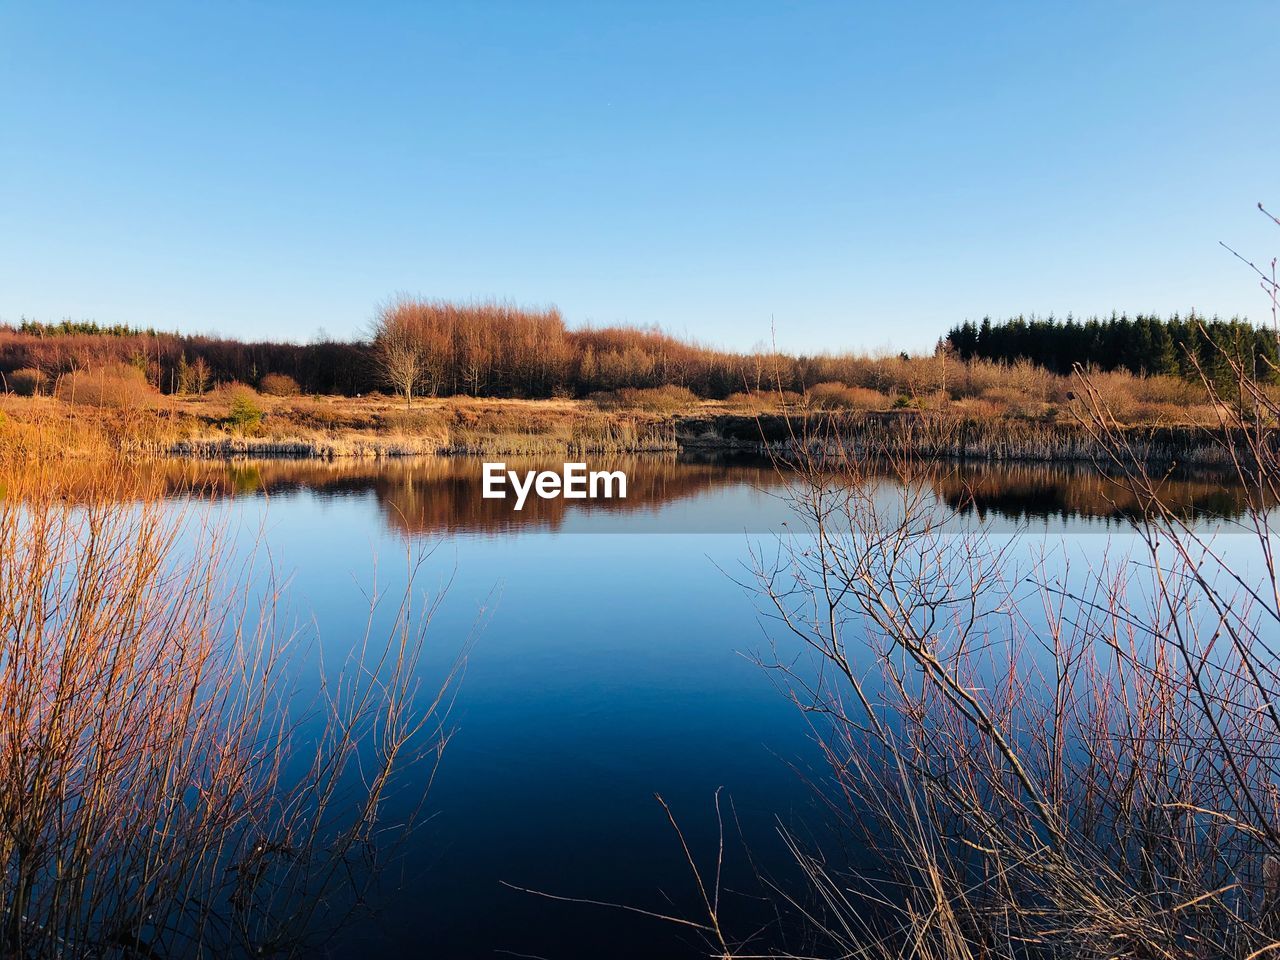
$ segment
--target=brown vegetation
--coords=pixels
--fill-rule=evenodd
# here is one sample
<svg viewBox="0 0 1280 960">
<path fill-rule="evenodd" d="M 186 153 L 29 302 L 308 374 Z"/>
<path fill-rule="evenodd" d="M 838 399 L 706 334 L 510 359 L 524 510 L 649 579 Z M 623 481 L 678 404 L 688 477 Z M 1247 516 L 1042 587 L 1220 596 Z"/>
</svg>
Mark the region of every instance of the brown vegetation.
<svg viewBox="0 0 1280 960">
<path fill-rule="evenodd" d="M 41 371 L 29 368 L 23 368 L 11 372 L 2 379 L 6 392 L 10 391 L 20 396 L 32 396 L 40 394 L 45 387 L 47 379 Z"/>
<path fill-rule="evenodd" d="M 269 373 L 262 377 L 259 383 L 259 387 L 262 393 L 272 396 L 283 397 L 296 396 L 301 392 L 298 384 L 295 379 L 287 374 L 275 373 Z"/>
<path fill-rule="evenodd" d="M 376 457 L 451 453 L 558 454 L 574 452 L 631 452 L 676 449 L 671 418 L 641 410 L 625 409 L 605 411 L 592 404 L 574 401 L 422 400 L 410 410 L 386 397 L 360 398 L 269 397 L 237 384 L 200 397 L 153 397 L 148 407 L 132 410 L 72 404 L 53 398 L 0 397 L 0 451 L 16 455 L 39 448 L 44 456 L 55 450 L 62 457 L 95 457 L 105 448 L 136 456 L 200 456 Z"/>
<path fill-rule="evenodd" d="M 56 394 L 58 398 L 72 405 L 81 404 L 89 406 L 125 410 L 135 410 L 146 406 L 148 400 L 157 393 L 148 383 L 142 369 L 126 364 L 111 364 L 92 370 L 77 370 L 62 377 L 57 381 Z"/>
<path fill-rule="evenodd" d="M 804 670 L 790 653 L 767 660 L 783 688 L 809 718 L 831 765 L 826 799 L 846 839 L 865 854 L 844 868 L 791 840 L 792 849 L 809 883 L 809 897 L 798 899 L 804 956 L 970 958 L 1126 958 L 1130 960 L 1260 960 L 1280 951 L 1280 602 L 1272 526 L 1280 483 L 1280 404 L 1248 364 L 1226 353 L 1230 382 L 1202 370 L 1202 405 L 1219 413 L 1218 444 L 1243 495 L 1242 538 L 1222 537 L 1164 498 L 1165 483 L 1111 409 L 1112 375 L 1081 378 L 1081 424 L 1122 484 L 1138 555 L 1105 557 L 1082 570 L 1016 554 L 1016 546 L 979 528 L 956 534 L 918 462 L 883 451 L 898 473 L 901 491 L 887 503 L 863 455 L 826 435 L 792 462 L 794 504 L 807 529 L 755 557 L 759 589 L 771 617 L 816 656 L 817 670 Z M 730 946 L 711 906 L 703 929 L 721 956 L 762 954 Z"/>
<path fill-rule="evenodd" d="M 635 452 L 680 446 L 786 451 L 796 431 L 834 430 L 868 451 L 885 444 L 929 456 L 1013 460 L 1091 460 L 1102 452 L 1075 421 L 1068 393 L 1048 374 L 1050 396 L 1064 396 L 1061 405 L 1037 400 L 1045 384 L 1038 378 L 997 402 L 995 389 L 983 386 L 985 396 L 948 401 L 921 397 L 889 403 L 887 395 L 826 383 L 806 394 L 742 393 L 723 401 L 702 401 L 682 387 L 628 388 L 596 394 L 588 402 L 421 398 L 412 408 L 379 394 L 358 398 L 267 395 L 241 384 L 227 384 L 200 396 L 164 396 L 145 388 L 135 373 L 120 376 L 77 374 L 64 379 L 56 398 L 0 396 L 0 447 L 21 445 L 43 430 L 59 438 L 67 455 L 86 453 L 99 433 L 110 435 L 116 448 L 139 455 L 258 456 L 387 456 L 450 453 L 558 454 L 576 451 Z M 1190 402 L 1182 384 L 1110 373 L 1094 379 L 1117 420 L 1156 462 L 1211 465 L 1231 461 L 1220 443 L 1219 412 L 1212 401 Z"/>
<path fill-rule="evenodd" d="M 385 823 L 383 806 L 389 790 L 413 770 L 421 793 L 444 743 L 443 700 L 420 697 L 418 667 L 429 610 L 418 611 L 411 582 L 387 634 L 350 638 L 348 663 L 328 665 L 309 697 L 293 669 L 307 644 L 278 621 L 279 593 L 271 575 L 262 591 L 226 565 L 220 530 L 188 523 L 182 509 L 162 506 L 155 487 L 106 450 L 89 480 L 55 455 L 0 460 L 0 796 L 0 954 L 24 958 L 312 955 L 335 930 L 363 911 L 381 863 L 416 817 Z"/>
<path fill-rule="evenodd" d="M 719 868 L 701 929 L 718 956 L 930 957 L 939 960 L 1085 957 L 1258 960 L 1280 948 L 1280 716 L 1280 659 L 1274 644 L 1280 624 L 1271 528 L 1280 475 L 1280 404 L 1238 364 L 1235 391 L 1246 403 L 1227 403 L 1211 378 L 1201 384 L 1211 407 L 1225 411 L 1222 433 L 1244 439 L 1222 446 L 1234 469 L 1255 568 L 1211 530 L 1194 525 L 1195 503 L 1177 503 L 1106 406 L 1104 382 L 1082 378 L 1082 423 L 1117 478 L 1116 510 L 1137 534 L 1138 555 L 1106 557 L 1083 570 L 1019 552 L 1016 544 L 979 526 L 958 529 L 946 521 L 957 505 L 984 497 L 979 484 L 956 488 L 939 504 L 933 469 L 890 448 L 880 451 L 898 481 L 890 498 L 864 453 L 828 434 L 795 444 L 791 494 L 802 528 L 755 554 L 755 572 L 768 615 L 816 656 L 812 670 L 790 650 L 761 660 L 811 722 L 831 767 L 822 795 L 847 845 L 860 852 L 846 865 L 786 836 L 809 889 L 778 904 L 796 906 L 795 925 L 780 924 L 779 937 L 800 930 L 797 942 L 777 949 L 733 942 L 719 920 Z"/>
<path fill-rule="evenodd" d="M 671 386 L 649 388 L 621 388 L 615 391 L 603 391 L 592 395 L 591 400 L 603 410 L 625 410 L 629 409 L 668 414 L 685 413 L 697 408 L 700 400 L 687 388 Z"/>
<path fill-rule="evenodd" d="M 971 357 L 965 361 L 942 347 L 929 356 L 793 355 L 773 351 L 741 353 L 716 349 L 650 329 L 619 327 L 569 329 L 556 308 L 531 309 L 494 301 L 459 304 L 400 296 L 380 309 L 367 341 L 298 344 L 237 341 L 80 324 L 0 326 L 0 377 L 28 369 L 51 383 L 68 374 L 127 364 L 140 370 L 154 389 L 165 394 L 200 395 L 212 386 L 233 381 L 251 385 L 268 394 L 291 393 L 287 377 L 307 394 L 358 396 L 385 388 L 405 399 L 455 395 L 516 398 L 585 397 L 602 392 L 677 387 L 704 399 L 724 399 L 732 395 L 812 392 L 856 409 L 901 406 L 932 408 L 982 397 L 1020 416 L 1040 416 L 1063 402 L 1070 389 L 1069 375 L 1055 375 L 1013 354 L 997 362 Z M 1120 377 L 1130 391 L 1146 380 L 1165 382 L 1150 409 L 1134 411 L 1143 418 L 1178 416 L 1167 399 L 1185 376 L 1145 377 L 1127 374 Z"/>
<path fill-rule="evenodd" d="M 556 310 L 528 310 L 501 303 L 454 304 L 399 297 L 382 308 L 368 344 L 247 344 L 75 324 L 0 330 L 0 371 L 8 369 L 3 407 L 16 434 L 40 420 L 70 439 L 87 420 L 115 435 L 122 448 L 136 452 L 194 455 L 373 456 L 450 452 L 524 454 L 672 449 L 679 435 L 699 443 L 738 442 L 715 420 L 706 430 L 698 425 L 720 413 L 792 420 L 839 415 L 839 426 L 878 444 L 888 432 L 903 446 L 928 455 L 989 458 L 1076 459 L 1097 455 L 1095 446 L 1080 441 L 1072 412 L 1073 381 L 1026 362 L 959 361 L 945 350 L 930 356 L 790 356 L 774 353 L 738 354 L 706 348 L 651 330 L 624 328 L 569 330 Z M 1156 456 L 1199 463 L 1214 444 L 1187 427 L 1218 427 L 1221 411 L 1179 377 L 1090 372 L 1117 424 L 1168 431 L 1149 445 Z M 80 413 L 73 416 L 41 402 L 26 406 L 11 396 L 49 393 Z M 398 409 L 377 391 L 386 386 L 403 401 Z M 509 399 L 441 401 L 442 395 Z M 884 420 L 889 411 L 913 414 L 917 419 Z"/>
<path fill-rule="evenodd" d="M 888 398 L 879 391 L 863 387 L 849 386 L 839 382 L 827 382 L 814 385 L 804 396 L 811 408 L 821 410 L 883 410 L 890 406 Z"/>
<path fill-rule="evenodd" d="M 463 305 L 398 297 L 381 310 L 373 332 L 372 354 L 381 376 L 408 404 L 416 393 L 427 395 L 516 396 L 547 397 L 567 382 L 571 357 L 563 320 L 557 310 L 532 311 L 498 303 Z"/>
</svg>

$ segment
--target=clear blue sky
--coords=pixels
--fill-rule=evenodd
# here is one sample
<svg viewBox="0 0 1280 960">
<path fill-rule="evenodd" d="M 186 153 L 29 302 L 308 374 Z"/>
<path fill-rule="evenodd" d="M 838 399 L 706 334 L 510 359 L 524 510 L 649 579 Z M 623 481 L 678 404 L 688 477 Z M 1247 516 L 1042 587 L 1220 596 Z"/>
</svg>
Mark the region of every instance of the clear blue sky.
<svg viewBox="0 0 1280 960">
<path fill-rule="evenodd" d="M 742 349 L 768 337 L 772 317 L 780 347 L 801 350 L 929 346 L 951 323 L 988 314 L 1197 310 L 1264 318 L 1263 294 L 1216 241 L 1226 239 L 1258 259 L 1280 252 L 1280 232 L 1253 209 L 1259 199 L 1280 207 L 1278 4 L 1139 3 L 887 4 L 803 3 L 75 4 L 7 2 L 0 12 L 0 320 L 69 318 L 302 340 L 363 330 L 378 301 L 397 291 L 451 298 L 495 297 L 560 306 L 569 322 L 654 324 L 713 343 Z"/>
</svg>

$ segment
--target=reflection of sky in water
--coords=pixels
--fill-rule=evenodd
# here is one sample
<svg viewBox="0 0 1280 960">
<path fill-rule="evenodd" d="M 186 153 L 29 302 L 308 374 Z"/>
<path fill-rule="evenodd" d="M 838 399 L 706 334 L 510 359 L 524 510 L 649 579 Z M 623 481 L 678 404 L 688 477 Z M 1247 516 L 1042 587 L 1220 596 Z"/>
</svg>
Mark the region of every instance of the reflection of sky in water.
<svg viewBox="0 0 1280 960">
<path fill-rule="evenodd" d="M 768 541 L 769 534 L 652 532 L 774 530 L 788 512 L 776 497 L 730 477 L 690 494 L 625 513 L 569 510 L 554 533 L 542 527 L 408 538 L 392 525 L 374 490 L 346 489 L 336 496 L 300 489 L 220 501 L 210 509 L 231 519 L 243 544 L 260 531 L 278 570 L 291 576 L 288 605 L 297 621 L 314 620 L 331 663 L 362 634 L 367 612 L 362 592 L 375 580 L 395 600 L 404 581 L 406 546 L 436 545 L 417 586 L 432 592 L 453 579 L 447 599 L 433 624 L 428 675 L 440 673 L 480 619 L 485 624 L 472 653 L 453 719 L 457 729 L 429 805 L 437 816 L 417 837 L 406 861 L 406 879 L 365 948 L 411 956 L 490 957 L 498 949 L 545 957 L 673 957 L 706 955 L 674 927 L 601 909 L 553 903 L 502 888 L 498 881 L 697 917 L 695 894 L 675 838 L 652 794 L 659 791 L 671 804 L 701 856 L 714 855 L 713 792 L 723 786 L 757 858 L 785 874 L 774 817 L 795 825 L 822 821 L 809 789 L 787 764 L 822 770 L 803 720 L 747 655 L 767 645 L 756 607 L 732 578 L 747 579 L 748 544 Z M 1022 563 L 1047 550 L 1049 570 L 1080 575 L 1091 565 L 1134 548 L 1133 537 L 1094 519 L 1049 517 L 996 531 Z M 747 870 L 734 840 L 727 869 Z"/>
</svg>

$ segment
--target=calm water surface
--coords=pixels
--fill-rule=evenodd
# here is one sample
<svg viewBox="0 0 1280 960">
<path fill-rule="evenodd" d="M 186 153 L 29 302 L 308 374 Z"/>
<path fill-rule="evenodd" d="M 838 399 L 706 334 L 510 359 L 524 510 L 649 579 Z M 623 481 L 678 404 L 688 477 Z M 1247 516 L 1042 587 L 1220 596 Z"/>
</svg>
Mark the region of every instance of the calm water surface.
<svg viewBox="0 0 1280 960">
<path fill-rule="evenodd" d="M 780 824 L 824 844 L 821 809 L 806 774 L 821 778 L 822 764 L 804 722 L 751 656 L 766 645 L 767 630 L 743 587 L 750 544 L 766 542 L 791 517 L 773 469 L 753 460 L 707 461 L 635 458 L 605 465 L 628 470 L 631 490 L 626 503 L 531 502 L 522 513 L 479 496 L 480 463 L 463 460 L 338 465 L 278 463 L 173 467 L 174 475 L 210 482 L 219 495 L 201 509 L 231 521 L 245 545 L 260 537 L 277 569 L 291 575 L 288 604 L 296 621 L 313 622 L 325 649 L 340 654 L 363 633 L 371 584 L 394 592 L 403 586 L 406 548 L 434 549 L 417 586 L 428 591 L 449 588 L 430 631 L 433 671 L 441 671 L 473 633 L 476 637 L 451 721 L 456 731 L 429 799 L 432 818 L 418 833 L 381 895 L 378 919 L 337 947 L 342 955 L 583 958 L 707 956 L 695 932 L 605 908 L 555 902 L 510 889 L 506 884 L 701 919 L 694 886 L 678 842 L 654 794 L 665 797 L 708 870 L 715 863 L 715 790 L 719 789 L 728 823 L 725 887 L 754 891 L 753 865 L 785 881 L 790 865 L 777 835 Z M 1125 500 L 1102 479 L 1082 471 L 1012 468 L 942 471 L 933 487 L 938 500 L 1035 550 L 1048 544 L 1092 556 L 1125 544 Z M 1211 480 L 1190 479 L 1172 492 L 1191 512 L 1230 513 L 1239 507 L 1236 493 Z M 764 904 L 744 894 L 732 900 L 739 932 L 769 922 Z"/>
</svg>

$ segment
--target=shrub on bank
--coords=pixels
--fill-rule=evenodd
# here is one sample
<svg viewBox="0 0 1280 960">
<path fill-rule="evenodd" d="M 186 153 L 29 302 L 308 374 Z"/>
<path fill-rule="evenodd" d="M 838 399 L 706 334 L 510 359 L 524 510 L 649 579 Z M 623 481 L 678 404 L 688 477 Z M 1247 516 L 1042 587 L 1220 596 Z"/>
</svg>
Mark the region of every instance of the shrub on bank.
<svg viewBox="0 0 1280 960">
<path fill-rule="evenodd" d="M 147 381 L 144 373 L 138 368 L 128 364 L 113 364 L 91 370 L 78 370 L 59 378 L 55 392 L 58 399 L 69 403 L 111 409 L 134 409 L 144 406 L 157 392 Z"/>
<path fill-rule="evenodd" d="M 876 410 L 886 408 L 889 404 L 888 398 L 879 391 L 864 387 L 850 386 L 840 382 L 828 382 L 817 384 L 810 388 L 807 394 L 809 404 L 813 409 L 828 410 Z"/>
<path fill-rule="evenodd" d="M 691 409 L 700 401 L 692 391 L 684 387 L 669 385 L 668 386 L 649 388 L 626 388 L 594 394 L 592 398 L 601 409 L 635 409 L 659 413 L 674 413 Z"/>
<path fill-rule="evenodd" d="M 754 413 L 775 412 L 800 404 L 803 398 L 798 394 L 790 391 L 764 390 L 754 390 L 732 394 L 725 399 L 726 406 Z"/>
<path fill-rule="evenodd" d="M 951 373 L 947 378 L 946 389 L 953 401 L 981 397 L 985 391 L 1005 382 L 1004 368 L 997 364 L 984 361 L 977 361 L 961 364 L 953 364 Z"/>
<path fill-rule="evenodd" d="M 260 392 L 264 395 L 278 397 L 289 397 L 298 395 L 301 390 L 296 380 L 287 374 L 275 373 L 269 373 L 262 377 L 259 383 Z"/>
<path fill-rule="evenodd" d="M 4 378 L 8 391 L 21 396 L 36 396 L 44 392 L 47 378 L 43 371 L 32 368 L 22 368 L 7 374 Z"/>
<path fill-rule="evenodd" d="M 260 428 L 265 414 L 259 402 L 258 395 L 249 387 L 242 385 L 232 385 L 227 391 L 228 404 L 227 423 L 232 427 L 246 433 L 254 433 Z"/>
</svg>

